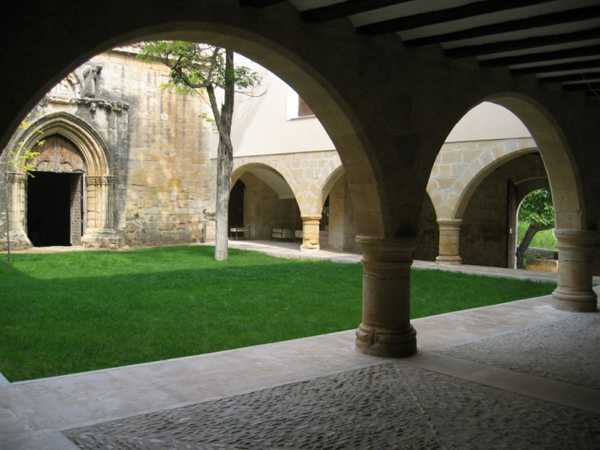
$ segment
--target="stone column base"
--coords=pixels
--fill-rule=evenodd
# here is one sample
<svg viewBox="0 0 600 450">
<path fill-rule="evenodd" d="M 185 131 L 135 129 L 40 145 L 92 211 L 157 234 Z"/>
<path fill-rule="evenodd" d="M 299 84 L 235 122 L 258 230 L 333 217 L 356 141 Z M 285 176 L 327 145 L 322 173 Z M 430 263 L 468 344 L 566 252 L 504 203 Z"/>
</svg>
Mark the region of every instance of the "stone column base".
<svg viewBox="0 0 600 450">
<path fill-rule="evenodd" d="M 436 259 L 436 263 L 443 265 L 462 265 L 462 258 L 459 256 L 437 256 Z"/>
<path fill-rule="evenodd" d="M 86 248 L 118 249 L 120 244 L 119 236 L 117 235 L 116 230 L 110 229 L 87 229 L 81 239 L 81 245 Z"/>
<path fill-rule="evenodd" d="M 362 322 L 356 332 L 355 348 L 359 351 L 366 354 L 383 357 L 405 357 L 413 355 L 417 352 L 416 330 L 410 324 L 404 327 L 398 328 L 386 328 L 368 325 Z"/>
<path fill-rule="evenodd" d="M 10 230 L 10 241 L 11 251 L 13 250 L 17 251 L 20 250 L 24 250 L 32 247 L 33 246 L 31 242 L 25 233 L 21 230 Z M 7 244 L 6 234 L 0 240 L 0 251 L 7 251 L 8 247 Z"/>
<path fill-rule="evenodd" d="M 557 309 L 569 311 L 582 312 L 592 312 L 597 311 L 597 294 L 592 290 L 589 292 L 580 292 L 575 289 L 571 289 L 563 287 L 558 287 L 552 294 L 552 306 Z"/>
</svg>

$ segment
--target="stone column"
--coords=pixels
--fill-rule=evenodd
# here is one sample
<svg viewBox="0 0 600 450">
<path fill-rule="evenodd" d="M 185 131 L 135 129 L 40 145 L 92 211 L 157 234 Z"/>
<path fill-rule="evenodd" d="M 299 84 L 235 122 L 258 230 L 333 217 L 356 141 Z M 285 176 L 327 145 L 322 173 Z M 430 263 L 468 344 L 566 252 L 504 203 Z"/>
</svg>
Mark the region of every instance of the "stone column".
<svg viewBox="0 0 600 450">
<path fill-rule="evenodd" d="M 315 215 L 310 215 L 302 214 L 301 216 L 303 223 L 303 241 L 300 250 L 308 252 L 315 252 L 320 250 L 319 237 L 319 227 L 321 218 L 321 214 Z"/>
<path fill-rule="evenodd" d="M 462 223 L 462 219 L 439 219 L 437 220 L 439 227 L 439 254 L 436 258 L 436 262 L 439 264 L 454 265 L 462 265 L 462 259 L 459 254 L 460 249 L 459 245 L 460 231 L 460 227 Z"/>
<path fill-rule="evenodd" d="M 12 172 L 7 174 L 7 181 L 9 189 L 7 202 L 9 200 L 10 209 L 8 218 L 10 226 L 9 230 L 11 243 L 12 250 L 19 250 L 31 247 L 32 244 L 27 235 L 26 216 L 26 189 L 27 175 L 23 173 L 18 173 Z"/>
<path fill-rule="evenodd" d="M 592 253 L 599 237 L 597 231 L 566 229 L 555 229 L 554 233 L 558 241 L 559 261 L 557 289 L 552 294 L 554 307 L 558 309 L 583 312 L 597 311 L 597 297 L 592 288 Z"/>
<path fill-rule="evenodd" d="M 395 357 L 410 356 L 416 352 L 416 332 L 410 323 L 410 270 L 413 252 L 418 241 L 414 237 L 384 238 L 357 236 L 357 242 L 363 253 L 363 304 L 362 321 L 356 333 L 356 349 L 360 352 L 376 356 Z"/>
<path fill-rule="evenodd" d="M 112 191 L 114 187 L 114 177 L 110 176 L 89 176 L 85 178 L 86 182 L 86 206 L 87 222 L 85 231 L 80 243 L 85 247 L 117 249 L 119 245 L 119 239 L 113 224 L 113 206 Z"/>
</svg>

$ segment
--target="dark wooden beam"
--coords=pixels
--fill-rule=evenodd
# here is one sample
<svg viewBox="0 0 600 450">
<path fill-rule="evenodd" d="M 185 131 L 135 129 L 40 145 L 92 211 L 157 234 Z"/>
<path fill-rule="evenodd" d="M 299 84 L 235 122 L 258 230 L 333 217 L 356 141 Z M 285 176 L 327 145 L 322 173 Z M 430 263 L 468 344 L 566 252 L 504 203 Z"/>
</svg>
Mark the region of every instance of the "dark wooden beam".
<svg viewBox="0 0 600 450">
<path fill-rule="evenodd" d="M 579 91 L 593 91 L 600 90 L 600 82 L 596 82 L 592 83 L 574 84 L 569 84 L 563 85 L 563 89 L 574 92 Z"/>
<path fill-rule="evenodd" d="M 585 69 L 600 69 L 600 59 L 595 59 L 593 60 L 581 61 L 569 63 L 557 64 L 542 66 L 536 66 L 510 70 L 511 75 L 523 75 L 569 71 Z"/>
<path fill-rule="evenodd" d="M 307 10 L 301 12 L 301 19 L 313 23 L 321 23 L 326 21 L 333 20 L 386 7 L 402 3 L 410 2 L 416 0 L 349 0 L 344 2 L 313 9 Z"/>
<path fill-rule="evenodd" d="M 487 44 L 457 47 L 445 50 L 444 55 L 451 58 L 460 58 L 499 53 L 509 51 L 522 50 L 560 44 L 576 42 L 591 39 L 600 38 L 600 27 L 591 29 L 569 33 L 554 35 L 548 35 L 517 40 L 505 41 Z"/>
<path fill-rule="evenodd" d="M 388 20 L 367 25 L 357 28 L 357 33 L 368 36 L 373 36 L 417 28 L 444 23 L 481 15 L 494 13 L 542 3 L 546 3 L 552 0 L 485 0 L 456 7 L 434 11 Z"/>
<path fill-rule="evenodd" d="M 539 16 L 477 27 L 465 30 L 421 38 L 404 41 L 405 45 L 415 46 L 420 45 L 428 45 L 459 40 L 475 38 L 504 33 L 531 29 L 534 28 L 574 22 L 600 17 L 600 6 L 593 6 L 573 10 L 547 14 Z"/>
<path fill-rule="evenodd" d="M 240 0 L 240 5 L 245 6 L 256 8 L 262 8 L 286 1 L 287 0 Z"/>
<path fill-rule="evenodd" d="M 489 59 L 483 60 L 479 62 L 480 66 L 485 67 L 497 67 L 521 64 L 525 64 L 542 62 L 573 58 L 593 56 L 600 55 L 600 45 L 594 45 L 557 51 L 536 53 L 523 55 Z"/>
<path fill-rule="evenodd" d="M 572 74 L 557 76 L 543 77 L 538 79 L 538 83 L 557 83 L 570 82 L 590 80 L 600 80 L 600 72 L 587 72 L 585 73 Z"/>
</svg>

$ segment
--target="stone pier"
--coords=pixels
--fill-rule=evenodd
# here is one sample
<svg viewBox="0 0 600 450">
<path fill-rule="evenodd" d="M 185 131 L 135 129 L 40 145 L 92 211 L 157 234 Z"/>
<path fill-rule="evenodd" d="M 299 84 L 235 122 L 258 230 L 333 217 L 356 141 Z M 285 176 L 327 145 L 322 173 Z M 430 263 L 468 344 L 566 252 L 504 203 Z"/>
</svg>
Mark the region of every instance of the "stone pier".
<svg viewBox="0 0 600 450">
<path fill-rule="evenodd" d="M 454 265 L 458 265 L 462 264 L 462 259 L 459 254 L 460 250 L 460 227 L 462 223 L 462 219 L 439 219 L 437 220 L 439 227 L 439 254 L 436 258 L 436 262 L 440 264 Z"/>
<path fill-rule="evenodd" d="M 412 264 L 412 255 L 417 243 L 415 237 L 385 238 L 358 236 L 357 242 L 363 252 L 363 306 L 362 321 L 356 333 L 356 349 L 360 352 L 376 356 L 393 357 L 409 356 L 416 353 L 416 332 L 410 323 L 410 268 Z"/>
<path fill-rule="evenodd" d="M 319 228 L 321 217 L 321 215 L 310 215 L 302 214 L 301 216 L 303 223 L 303 233 L 302 240 L 301 251 L 315 252 L 320 250 L 319 235 Z"/>
<path fill-rule="evenodd" d="M 597 311 L 597 296 L 592 287 L 593 252 L 597 244 L 599 232 L 590 230 L 560 229 L 555 229 L 554 233 L 558 241 L 559 261 L 557 288 L 552 294 L 554 306 L 559 309 L 582 312 Z"/>
</svg>

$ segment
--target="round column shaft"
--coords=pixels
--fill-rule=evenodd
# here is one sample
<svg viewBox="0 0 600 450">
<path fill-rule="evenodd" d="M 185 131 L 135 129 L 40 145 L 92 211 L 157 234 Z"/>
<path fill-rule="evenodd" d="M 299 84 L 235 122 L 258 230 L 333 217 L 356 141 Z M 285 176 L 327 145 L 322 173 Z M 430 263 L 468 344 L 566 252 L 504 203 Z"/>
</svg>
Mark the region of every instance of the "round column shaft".
<svg viewBox="0 0 600 450">
<path fill-rule="evenodd" d="M 598 231 L 563 229 L 555 229 L 554 233 L 558 241 L 559 263 L 557 289 L 552 293 L 554 307 L 565 310 L 585 312 L 597 311 L 597 296 L 592 288 L 592 252 L 597 243 L 598 237 Z"/>
<path fill-rule="evenodd" d="M 320 250 L 319 235 L 319 229 L 320 225 L 321 215 L 307 215 L 303 214 L 301 216 L 303 223 L 303 241 L 300 250 L 308 252 L 315 252 Z"/>
<path fill-rule="evenodd" d="M 436 262 L 439 264 L 454 265 L 462 265 L 462 259 L 459 254 L 460 250 L 459 242 L 460 236 L 460 227 L 462 223 L 462 219 L 439 219 L 437 220 L 439 227 L 439 254 L 436 258 Z"/>
<path fill-rule="evenodd" d="M 395 357 L 410 356 L 416 352 L 416 332 L 410 323 L 410 268 L 412 264 L 412 255 L 416 245 L 416 237 L 394 238 L 381 238 L 357 236 L 357 242 L 363 252 L 363 303 L 362 322 L 356 333 L 356 349 L 360 352 L 376 356 Z"/>
</svg>

